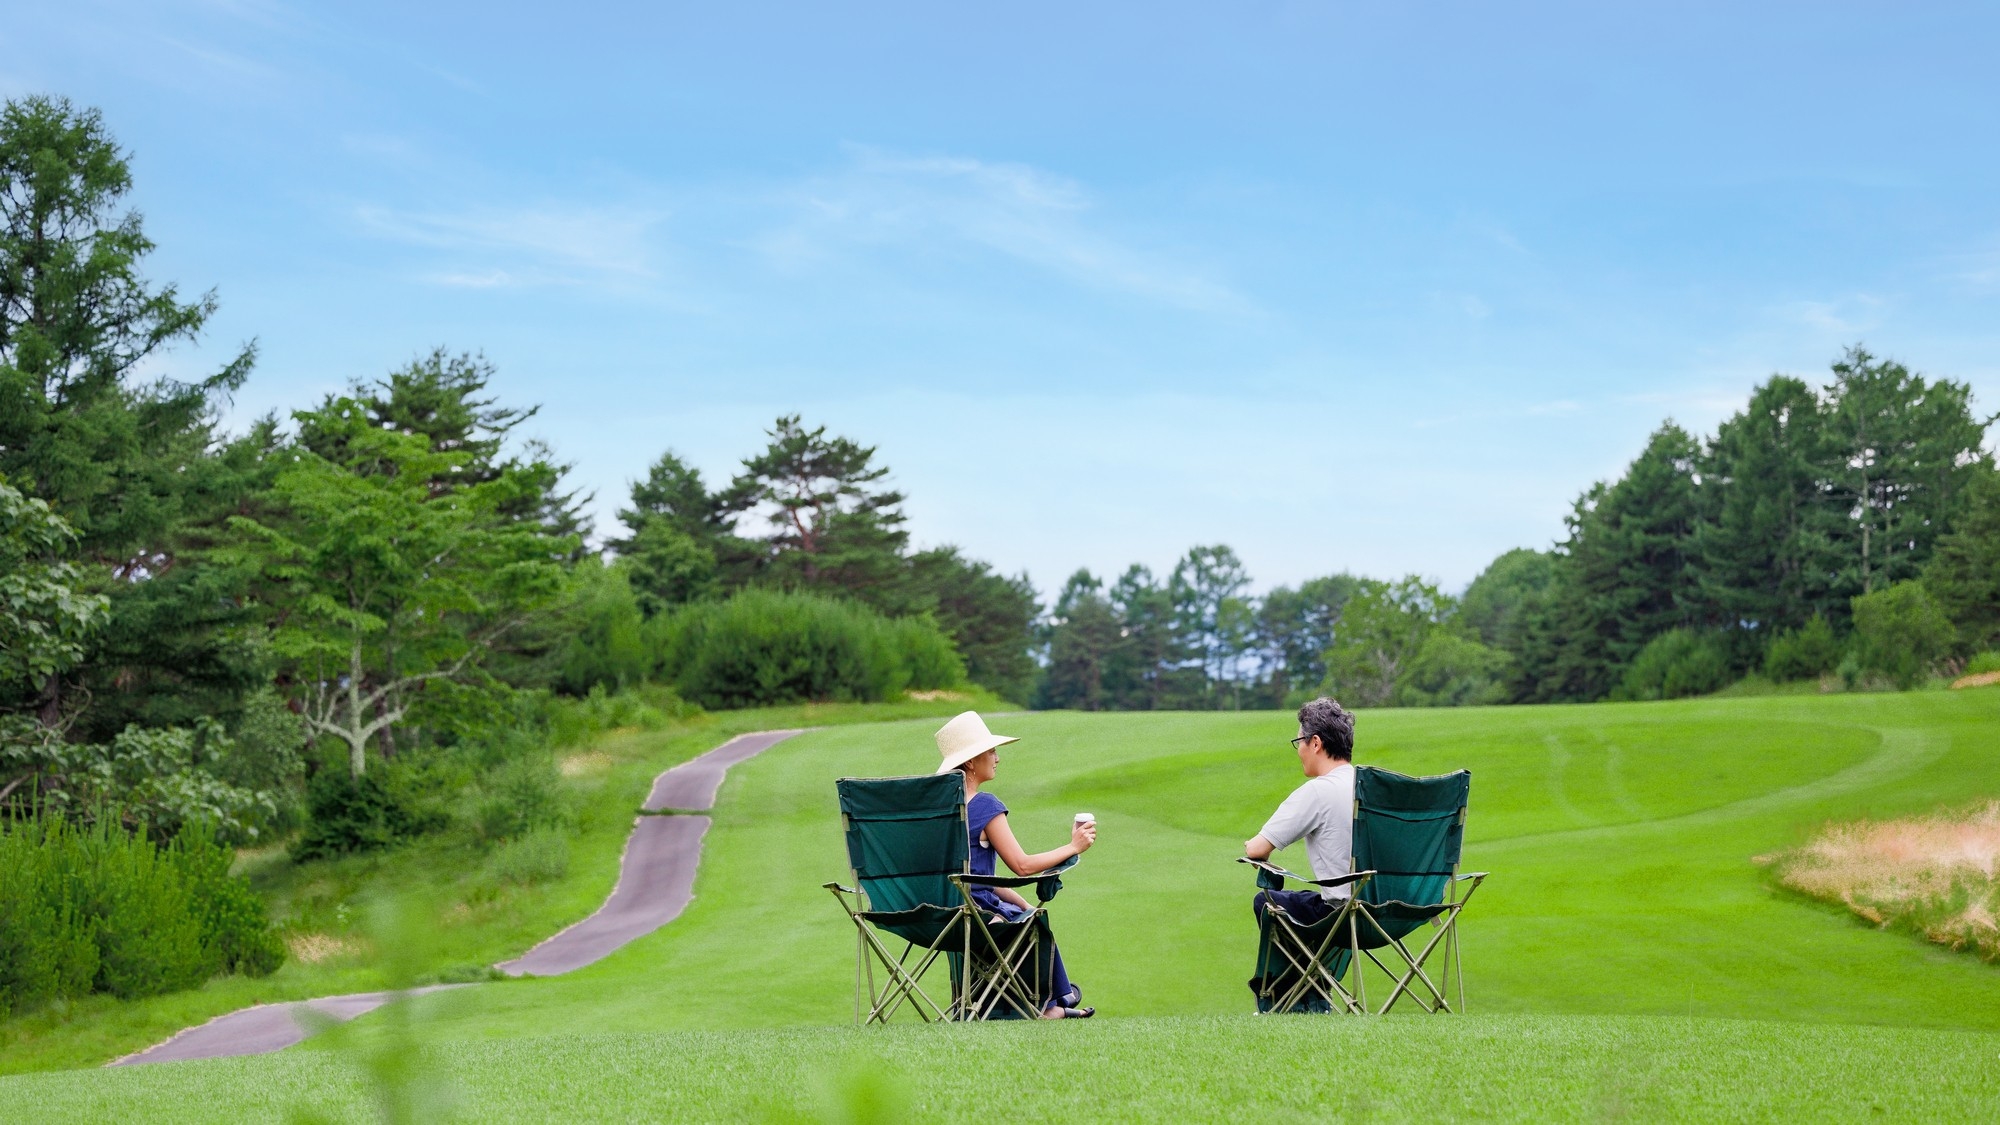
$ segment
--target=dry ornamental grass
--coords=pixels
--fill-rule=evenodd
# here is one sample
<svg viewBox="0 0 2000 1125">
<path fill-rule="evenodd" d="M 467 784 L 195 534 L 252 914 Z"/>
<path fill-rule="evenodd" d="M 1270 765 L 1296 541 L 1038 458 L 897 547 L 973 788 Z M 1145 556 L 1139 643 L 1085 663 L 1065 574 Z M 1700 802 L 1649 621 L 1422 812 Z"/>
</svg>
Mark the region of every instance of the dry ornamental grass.
<svg viewBox="0 0 2000 1125">
<path fill-rule="evenodd" d="M 1781 884 L 1823 901 L 1840 904 L 1875 924 L 1907 926 L 1931 940 L 1955 949 L 1973 949 L 1985 960 L 2000 958 L 2000 922 L 1996 922 L 1996 907 L 2000 907 L 2000 801 L 1989 801 L 1972 809 L 1903 820 L 1853 822 L 1831 825 L 1804 847 L 1759 861 L 1774 863 Z"/>
</svg>

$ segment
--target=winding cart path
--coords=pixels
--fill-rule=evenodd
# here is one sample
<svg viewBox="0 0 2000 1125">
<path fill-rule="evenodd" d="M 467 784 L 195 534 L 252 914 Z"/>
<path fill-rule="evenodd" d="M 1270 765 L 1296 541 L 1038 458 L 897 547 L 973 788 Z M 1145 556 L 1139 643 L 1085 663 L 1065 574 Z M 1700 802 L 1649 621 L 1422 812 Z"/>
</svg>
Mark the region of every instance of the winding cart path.
<svg viewBox="0 0 2000 1125">
<path fill-rule="evenodd" d="M 588 965 L 675 919 L 690 902 L 702 842 L 712 818 L 701 815 L 639 815 L 625 847 L 617 883 L 606 903 L 590 916 L 547 939 L 522 956 L 495 966 L 510 976 L 554 976 Z M 229 1013 L 179 1033 L 161 1044 L 110 1063 L 120 1065 L 261 1054 L 282 1049 L 306 1039 L 311 1025 L 329 1019 L 342 1023 L 398 998 L 396 992 L 372 992 L 256 1006 Z M 647 811 L 697 814 L 711 809 L 729 768 L 802 731 L 780 730 L 743 734 L 658 776 L 642 808 Z M 461 986 L 433 986 L 418 993 Z"/>
</svg>

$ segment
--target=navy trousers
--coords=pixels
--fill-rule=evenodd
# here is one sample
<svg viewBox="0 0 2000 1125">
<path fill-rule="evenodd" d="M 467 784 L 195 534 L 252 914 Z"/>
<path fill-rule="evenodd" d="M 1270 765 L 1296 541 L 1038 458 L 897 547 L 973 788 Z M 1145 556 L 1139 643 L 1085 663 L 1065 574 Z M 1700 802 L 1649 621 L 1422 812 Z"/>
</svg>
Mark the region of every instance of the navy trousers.
<svg viewBox="0 0 2000 1125">
<path fill-rule="evenodd" d="M 1264 890 L 1257 893 L 1253 899 L 1253 911 L 1255 919 L 1261 924 L 1265 917 L 1265 903 L 1270 902 L 1277 904 L 1292 918 L 1303 924 L 1311 924 L 1319 921 L 1334 913 L 1337 907 L 1323 898 L 1317 890 L 1288 891 L 1282 890 Z"/>
<path fill-rule="evenodd" d="M 1080 992 L 1069 979 L 1058 947 L 1054 947 L 1052 940 L 1052 964 L 1049 981 L 1050 990 L 1042 999 L 1045 1008 L 1053 1006 L 1075 1007 L 1080 1001 Z M 996 897 L 988 904 L 995 911 L 1011 922 L 1029 912 Z"/>
</svg>

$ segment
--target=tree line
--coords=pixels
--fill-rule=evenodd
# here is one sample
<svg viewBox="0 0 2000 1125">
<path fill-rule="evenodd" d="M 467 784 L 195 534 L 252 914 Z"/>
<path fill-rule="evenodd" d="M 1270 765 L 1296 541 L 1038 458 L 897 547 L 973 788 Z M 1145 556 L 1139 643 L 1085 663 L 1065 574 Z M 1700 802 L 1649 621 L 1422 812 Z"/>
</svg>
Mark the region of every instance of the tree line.
<svg viewBox="0 0 2000 1125">
<path fill-rule="evenodd" d="M 1047 668 L 1036 697 L 1038 705 L 1092 709 L 1277 706 L 1322 691 L 1361 707 L 1642 699 L 1704 694 L 1751 676 L 1779 682 L 1824 678 L 1830 686 L 1913 685 L 1930 674 L 1960 670 L 2000 645 L 2000 475 L 1983 443 L 1991 418 L 1977 415 L 1966 383 L 1924 377 L 1856 346 L 1836 361 L 1823 385 L 1780 374 L 1754 389 L 1745 407 L 1701 439 L 1668 420 L 1618 479 L 1590 486 L 1573 503 L 1563 539 L 1549 548 L 1506 551 L 1455 597 L 1417 575 L 1390 581 L 1335 574 L 1254 597 L 1239 559 L 1224 545 L 1190 550 L 1163 582 L 1136 564 L 1110 584 L 1084 570 L 1067 581 L 1046 624 Z"/>
</svg>

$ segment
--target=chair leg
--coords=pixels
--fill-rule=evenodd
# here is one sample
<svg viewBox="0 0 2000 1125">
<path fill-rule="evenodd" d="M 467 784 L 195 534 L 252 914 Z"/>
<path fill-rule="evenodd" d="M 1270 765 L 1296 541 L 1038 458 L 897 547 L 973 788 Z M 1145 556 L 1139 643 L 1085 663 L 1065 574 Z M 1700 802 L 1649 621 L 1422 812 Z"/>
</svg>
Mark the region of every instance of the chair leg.
<svg viewBox="0 0 2000 1125">
<path fill-rule="evenodd" d="M 1331 1007 L 1337 1005 L 1348 1014 L 1366 1014 L 1365 999 L 1359 1001 L 1344 987 L 1327 966 L 1328 955 L 1340 935 L 1342 918 L 1336 918 L 1316 948 L 1310 947 L 1288 918 L 1280 912 L 1272 912 L 1272 947 L 1285 958 L 1299 978 L 1287 991 L 1270 997 L 1273 1010 L 1282 1011 L 1290 1009 L 1311 994 L 1316 994 Z M 1355 971 L 1359 982 L 1358 963 Z"/>
<path fill-rule="evenodd" d="M 1406 971 L 1399 973 L 1376 961 L 1395 983 L 1381 1010 L 1381 1014 L 1386 1014 L 1400 997 L 1406 993 L 1430 1014 L 1454 1012 L 1445 993 L 1423 970 L 1429 957 L 1438 946 L 1454 934 L 1458 910 L 1454 907 L 1441 916 L 1443 920 L 1438 930 L 1423 947 L 1422 952 L 1414 955 L 1403 941 L 1390 935 L 1370 916 L 1371 924 L 1388 948 L 1393 948 L 1403 960 Z M 1428 1001 L 1417 994 L 1410 986 L 1419 980 L 1432 997 Z"/>
<path fill-rule="evenodd" d="M 1028 981 L 1023 981 L 1022 967 L 1027 958 L 1036 952 L 1034 919 L 1041 913 L 1038 909 L 1018 921 L 1023 923 L 1020 932 L 1004 949 L 982 918 L 974 917 L 968 925 L 975 928 L 984 952 L 990 953 L 993 967 L 968 987 L 978 989 L 976 995 L 968 992 L 968 1018 L 986 1019 L 1003 1000 L 1037 1016 L 1041 1014 L 1040 991 L 1031 987 L 1039 981 L 1039 961 Z M 967 959 L 968 981 L 972 949 L 969 942 Z"/>
</svg>

